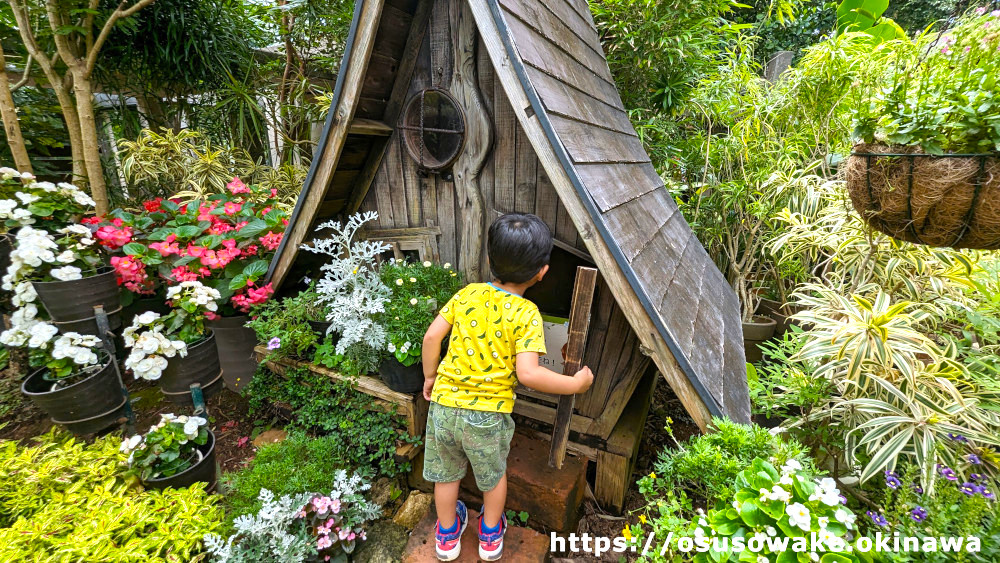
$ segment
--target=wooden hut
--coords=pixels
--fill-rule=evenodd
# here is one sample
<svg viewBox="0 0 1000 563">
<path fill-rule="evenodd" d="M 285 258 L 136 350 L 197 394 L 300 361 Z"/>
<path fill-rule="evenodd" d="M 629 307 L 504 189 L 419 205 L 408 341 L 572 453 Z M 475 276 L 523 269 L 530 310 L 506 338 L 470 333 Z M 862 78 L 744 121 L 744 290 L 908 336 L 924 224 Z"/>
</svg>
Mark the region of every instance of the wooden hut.
<svg viewBox="0 0 1000 563">
<path fill-rule="evenodd" d="M 750 415 L 738 300 L 685 221 L 655 171 L 624 110 L 585 0 L 358 0 L 326 126 L 285 237 L 270 267 L 269 278 L 276 285 L 310 274 L 312 253 L 298 253 L 318 222 L 372 209 L 380 216 L 366 236 L 391 243 L 397 256 L 453 263 L 472 281 L 486 278 L 485 232 L 494 217 L 509 211 L 534 212 L 548 224 L 557 239 L 550 276 L 529 294 L 544 313 L 566 314 L 576 265 L 594 264 L 600 272 L 585 360 L 597 375 L 592 389 L 577 398 L 571 429 L 576 450 L 598 460 L 598 496 L 619 505 L 625 481 L 601 485 L 601 474 L 626 474 L 639 438 L 617 432 L 626 409 L 647 412 L 649 391 L 643 376 L 658 370 L 703 431 L 715 415 L 748 422 Z M 551 424 L 555 414 L 554 397 L 521 388 L 515 414 Z"/>
</svg>

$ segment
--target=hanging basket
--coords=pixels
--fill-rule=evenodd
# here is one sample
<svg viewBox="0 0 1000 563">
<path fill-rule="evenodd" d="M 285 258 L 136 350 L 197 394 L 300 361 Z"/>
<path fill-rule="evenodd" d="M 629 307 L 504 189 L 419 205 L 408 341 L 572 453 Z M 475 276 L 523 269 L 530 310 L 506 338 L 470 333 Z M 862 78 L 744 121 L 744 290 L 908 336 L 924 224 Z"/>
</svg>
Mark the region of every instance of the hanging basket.
<svg viewBox="0 0 1000 563">
<path fill-rule="evenodd" d="M 1000 248 L 1000 154 L 957 154 L 931 155 L 914 146 L 890 146 L 878 144 L 857 144 L 846 164 L 847 187 L 854 207 L 870 226 L 899 240 L 932 246 L 989 250 Z"/>
</svg>

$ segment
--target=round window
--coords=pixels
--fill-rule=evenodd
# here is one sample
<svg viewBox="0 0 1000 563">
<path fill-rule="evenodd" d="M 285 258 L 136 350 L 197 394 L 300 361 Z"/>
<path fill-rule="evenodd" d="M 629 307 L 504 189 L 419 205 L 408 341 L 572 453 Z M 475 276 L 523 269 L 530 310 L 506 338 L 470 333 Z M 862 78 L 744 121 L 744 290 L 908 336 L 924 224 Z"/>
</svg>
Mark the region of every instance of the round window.
<svg viewBox="0 0 1000 563">
<path fill-rule="evenodd" d="M 445 169 L 453 163 L 463 147 L 465 118 L 454 98 L 444 90 L 434 88 L 420 91 L 408 101 L 404 110 L 400 126 L 402 137 L 408 153 L 423 169 L 434 171 Z"/>
</svg>

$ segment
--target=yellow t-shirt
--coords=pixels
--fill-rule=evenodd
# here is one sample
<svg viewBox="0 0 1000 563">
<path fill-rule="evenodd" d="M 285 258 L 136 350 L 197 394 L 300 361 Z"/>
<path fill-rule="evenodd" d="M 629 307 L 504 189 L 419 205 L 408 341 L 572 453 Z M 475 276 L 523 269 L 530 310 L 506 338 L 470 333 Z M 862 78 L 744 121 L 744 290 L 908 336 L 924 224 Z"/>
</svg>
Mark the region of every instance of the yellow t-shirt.
<svg viewBox="0 0 1000 563">
<path fill-rule="evenodd" d="M 439 314 L 452 325 L 448 349 L 438 368 L 437 377 L 432 392 L 432 400 L 441 405 L 481 411 L 511 413 L 515 399 L 514 388 L 517 382 L 515 364 L 517 354 L 524 352 L 545 353 L 542 319 L 536 306 L 528 300 L 485 283 L 469 284 L 449 300 Z"/>
</svg>

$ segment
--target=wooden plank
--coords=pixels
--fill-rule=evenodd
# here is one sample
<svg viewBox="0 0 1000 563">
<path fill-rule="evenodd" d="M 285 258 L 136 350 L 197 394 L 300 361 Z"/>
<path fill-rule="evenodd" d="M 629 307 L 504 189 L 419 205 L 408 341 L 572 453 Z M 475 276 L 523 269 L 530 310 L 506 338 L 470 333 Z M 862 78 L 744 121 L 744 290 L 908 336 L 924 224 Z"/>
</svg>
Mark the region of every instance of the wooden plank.
<svg viewBox="0 0 1000 563">
<path fill-rule="evenodd" d="M 648 414 L 653 383 L 644 385 L 644 390 L 634 396 L 606 443 L 605 448 L 598 451 L 595 480 L 595 498 L 602 507 L 616 513 L 621 513 L 628 488 L 632 482 L 632 473 L 634 469 L 646 417 Z M 654 382 L 653 377 L 647 377 L 647 381 Z"/>
<path fill-rule="evenodd" d="M 364 237 L 371 239 L 376 239 L 380 237 L 388 239 L 409 236 L 422 236 L 426 235 L 437 236 L 442 234 L 441 228 L 436 226 L 427 226 L 425 227 L 416 227 L 392 229 L 365 229 L 362 233 Z"/>
<path fill-rule="evenodd" d="M 405 173 L 403 169 L 403 161 L 408 158 L 405 150 L 401 147 L 396 134 L 390 142 L 390 146 L 387 152 L 387 156 L 384 161 L 386 165 L 384 169 L 386 177 L 394 222 L 392 227 L 403 228 L 411 226 L 409 220 Z"/>
<path fill-rule="evenodd" d="M 386 137 L 391 136 L 394 130 L 392 127 L 380 121 L 363 118 L 355 118 L 350 125 L 349 134 L 355 135 L 374 136 L 381 136 Z"/>
<path fill-rule="evenodd" d="M 578 413 L 597 418 L 603 410 L 603 401 L 598 402 L 594 398 L 594 392 L 596 388 L 600 388 L 603 380 L 613 378 L 612 374 L 600 373 L 600 366 L 601 358 L 605 350 L 605 345 L 608 338 L 609 323 L 613 309 L 615 308 L 614 299 L 603 279 L 599 277 L 594 299 L 595 304 L 592 315 L 586 352 L 584 358 L 584 364 L 592 369 L 595 375 L 595 380 L 590 390 L 579 396 L 575 406 Z"/>
<path fill-rule="evenodd" d="M 526 67 L 526 72 L 548 112 L 584 122 L 590 123 L 631 135 L 637 135 L 625 111 L 619 107 L 610 105 L 594 97 L 590 93 L 577 90 L 545 73 L 532 67 Z"/>
<path fill-rule="evenodd" d="M 416 10 L 421 0 L 386 0 L 386 5 L 391 6 L 406 13 L 413 14 Z"/>
<path fill-rule="evenodd" d="M 372 147 L 372 139 L 353 137 L 348 137 L 340 157 L 337 167 L 338 170 L 358 170 L 362 169 Z"/>
<path fill-rule="evenodd" d="M 530 213 L 535 213 L 537 170 L 537 158 L 522 128 L 518 126 L 516 130 L 515 145 L 515 159 L 513 163 L 515 182 L 515 198 L 514 209 L 519 212 Z"/>
<path fill-rule="evenodd" d="M 413 15 L 390 5 L 385 5 L 376 39 L 375 51 L 398 60 L 399 55 L 403 52 L 412 21 Z"/>
<path fill-rule="evenodd" d="M 590 322 L 591 312 L 597 277 L 597 269 L 578 266 L 573 291 L 563 374 L 571 377 L 581 369 Z M 562 395 L 559 399 L 549 455 L 549 465 L 561 469 L 565 458 L 567 441 L 569 437 L 571 417 L 574 411 L 575 395 Z"/>
<path fill-rule="evenodd" d="M 453 71 L 454 49 L 452 45 L 452 39 L 453 35 L 450 16 L 451 4 L 448 0 L 436 0 L 433 6 L 430 18 L 429 37 L 431 83 L 445 89 L 449 89 Z"/>
<path fill-rule="evenodd" d="M 477 35 L 476 64 L 476 71 L 479 89 L 484 108 L 491 121 L 495 123 L 496 92 L 493 68 L 481 39 Z M 487 229 L 492 222 L 495 209 L 495 184 L 496 168 L 498 163 L 495 151 L 490 151 L 479 177 L 479 185 L 486 216 L 484 222 Z M 488 265 L 488 244 L 482 244 L 479 261 L 483 268 L 484 279 L 489 276 Z M 495 133 L 491 128 L 492 144 L 496 144 Z M 499 103 L 506 103 L 504 99 Z"/>
<path fill-rule="evenodd" d="M 573 0 L 549 0 L 543 4 L 558 18 L 569 25 L 577 36 L 586 41 L 588 45 L 604 58 L 604 53 L 600 38 L 587 5 L 583 6 L 585 14 L 578 12 L 571 4 Z"/>
<path fill-rule="evenodd" d="M 749 423 L 751 415 L 747 379 L 741 373 L 745 374 L 745 354 L 742 343 L 742 325 L 737 302 L 735 307 L 723 308 L 724 326 L 723 338 L 726 345 L 722 348 L 724 361 L 723 369 L 720 375 L 724 381 L 724 407 L 732 420 L 743 423 Z"/>
<path fill-rule="evenodd" d="M 346 199 L 339 199 L 337 200 L 325 200 L 321 205 L 317 217 L 317 221 L 324 220 L 334 217 L 340 213 L 344 208 L 346 204 Z"/>
<path fill-rule="evenodd" d="M 627 407 L 627 404 L 636 391 L 645 373 L 652 368 L 652 360 L 637 348 L 633 356 L 635 360 L 631 365 L 630 372 L 611 389 L 608 398 L 605 411 L 595 418 L 593 424 L 587 434 L 607 439 Z"/>
<path fill-rule="evenodd" d="M 553 424 L 556 417 L 556 408 L 544 405 L 526 400 L 519 400 L 514 403 L 513 413 L 549 424 Z M 570 427 L 571 431 L 582 434 L 592 425 L 593 419 L 575 413 L 572 417 Z"/>
<path fill-rule="evenodd" d="M 386 105 L 386 100 L 382 98 L 359 97 L 355 116 L 359 117 L 375 119 L 381 119 L 385 113 Z"/>
<path fill-rule="evenodd" d="M 338 169 L 335 173 L 331 181 L 330 187 L 324 201 L 335 200 L 345 200 L 349 194 L 351 187 L 356 179 L 360 175 L 360 170 L 342 170 Z"/>
<path fill-rule="evenodd" d="M 416 67 L 418 55 L 424 42 L 432 0 L 422 0 L 416 7 L 416 11 L 408 34 L 406 46 L 394 77 L 393 87 L 385 106 L 384 113 L 381 117 L 386 124 L 396 123 Z M 379 144 L 373 146 L 363 167 L 363 171 L 352 190 L 351 198 L 347 206 L 348 214 L 356 212 L 370 190 L 387 150 L 389 139 Z"/>
<path fill-rule="evenodd" d="M 581 414 L 597 418 L 604 409 L 608 392 L 624 374 L 615 371 L 621 356 L 630 353 L 635 341 L 627 320 L 619 307 L 605 305 L 599 311 L 599 315 L 606 315 L 604 319 L 606 324 L 605 339 L 602 352 L 598 357 L 596 363 L 590 366 L 595 373 L 595 381 L 589 393 L 590 404 L 585 412 L 581 410 Z M 613 301 L 614 296 L 607 296 Z"/>
<path fill-rule="evenodd" d="M 508 21 L 515 18 L 547 38 L 557 47 L 604 79 L 610 82 L 614 82 L 596 34 L 592 32 L 586 34 L 592 41 L 583 40 L 569 24 L 544 7 L 543 3 L 532 0 L 499 0 Z"/>
<path fill-rule="evenodd" d="M 588 445 L 581 444 L 573 441 L 568 441 L 566 446 L 567 452 L 573 455 L 587 459 L 590 461 L 596 461 L 597 457 L 598 448 Z M 540 440 L 551 441 L 551 435 L 548 433 L 528 428 L 519 428 L 518 431 Z"/>
<path fill-rule="evenodd" d="M 664 253 L 663 249 L 673 242 L 665 240 L 661 232 L 636 257 L 631 264 L 638 277 L 641 288 L 646 294 L 652 304 L 660 303 L 689 251 L 693 252 L 693 246 L 701 247 L 694 233 L 690 234 L 681 247 L 669 247 L 672 252 Z"/>
<path fill-rule="evenodd" d="M 553 233 L 556 231 L 557 217 L 557 213 L 559 204 L 558 200 L 558 196 L 544 169 L 536 164 L 536 189 L 535 214 L 539 216 L 546 224 Z M 533 148 L 531 153 L 534 155 Z"/>
<path fill-rule="evenodd" d="M 650 162 L 650 159 L 638 137 L 621 133 L 571 120 L 555 115 L 550 115 L 550 121 L 575 163 L 593 163 Z"/>
<path fill-rule="evenodd" d="M 515 18 L 508 18 L 507 22 L 518 50 L 524 62 L 570 85 L 577 90 L 589 92 L 595 97 L 614 107 L 623 107 L 620 96 L 613 82 L 607 80 L 596 74 L 589 68 L 570 56 L 533 29 Z"/>
<path fill-rule="evenodd" d="M 568 6 L 579 15 L 579 17 L 585 21 L 596 34 L 597 29 L 587 1 L 585 0 L 561 0 Z"/>
<path fill-rule="evenodd" d="M 675 207 L 666 190 L 662 190 L 664 183 L 650 163 L 633 163 L 610 166 L 598 164 L 577 164 L 576 169 L 582 181 L 602 212 L 606 213 L 611 209 L 655 191 L 662 191 L 665 197 L 647 201 L 644 205 L 650 214 L 669 215 L 668 211 Z"/>
<path fill-rule="evenodd" d="M 361 96 L 378 99 L 387 99 L 391 92 L 400 62 L 396 59 L 378 52 L 373 52 L 371 58 L 370 69 L 365 78 L 361 93 Z"/>
<path fill-rule="evenodd" d="M 577 229 L 570 214 L 561 200 L 558 200 L 556 208 L 556 228 L 554 232 L 555 238 L 571 246 L 575 246 L 577 239 Z"/>
<path fill-rule="evenodd" d="M 385 169 L 389 167 L 391 158 L 386 158 L 382 160 L 379 172 L 375 177 L 374 181 L 375 193 L 375 198 L 379 215 L 379 226 L 383 228 L 391 228 L 396 227 L 395 217 L 393 211 L 389 185 L 387 180 L 388 174 Z M 388 143 L 390 147 L 386 152 L 390 155 L 393 146 L 398 147 L 398 143 L 391 141 Z"/>
<path fill-rule="evenodd" d="M 267 280 L 278 288 L 290 269 L 300 246 L 307 236 L 325 195 L 348 134 L 348 128 L 358 106 L 358 95 L 367 67 L 382 9 L 382 0 L 371 0 L 363 4 L 354 32 L 354 48 L 346 69 L 340 69 L 344 74 L 343 86 L 336 107 L 331 108 L 329 135 L 324 144 L 322 152 L 314 158 L 310 176 L 311 182 L 304 188 L 297 206 L 299 207 L 295 222 L 289 225 L 282 243 L 282 252 L 274 258 Z"/>
<path fill-rule="evenodd" d="M 436 204 L 438 221 L 442 234 L 438 238 L 438 245 L 442 262 L 457 264 L 458 256 L 457 238 L 459 229 L 456 221 L 455 198 L 455 187 L 453 183 L 439 178 L 436 188 L 437 196 Z"/>
<path fill-rule="evenodd" d="M 515 211 L 516 194 L 516 180 L 514 166 L 516 155 L 516 147 L 517 123 L 513 110 L 501 84 L 497 81 L 495 85 L 494 101 L 495 107 L 494 123 L 495 131 L 495 143 L 493 155 L 495 165 L 494 176 L 494 208 L 501 213 L 509 213 Z"/>
<path fill-rule="evenodd" d="M 511 102 L 513 110 L 536 150 L 541 163 L 575 222 L 589 224 L 601 218 L 591 217 L 576 191 L 570 176 L 576 171 L 563 168 L 556 151 L 559 149 L 551 144 L 536 115 L 528 116 L 525 110 L 530 104 L 514 69 L 515 62 L 511 60 L 499 34 L 510 32 L 498 28 L 487 5 L 473 2 L 471 6 L 498 78 Z M 586 232 L 582 238 L 643 345 L 651 351 L 657 366 L 696 423 L 703 431 L 707 431 L 711 422 L 711 412 L 685 372 L 681 369 L 636 294 L 637 289 L 632 287 L 617 263 L 607 243 L 594 233 Z M 527 50 L 520 50 L 512 56 L 524 55 Z"/>
</svg>

